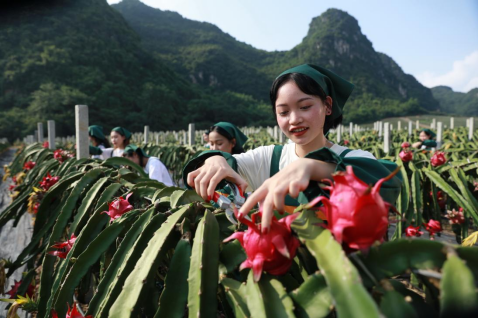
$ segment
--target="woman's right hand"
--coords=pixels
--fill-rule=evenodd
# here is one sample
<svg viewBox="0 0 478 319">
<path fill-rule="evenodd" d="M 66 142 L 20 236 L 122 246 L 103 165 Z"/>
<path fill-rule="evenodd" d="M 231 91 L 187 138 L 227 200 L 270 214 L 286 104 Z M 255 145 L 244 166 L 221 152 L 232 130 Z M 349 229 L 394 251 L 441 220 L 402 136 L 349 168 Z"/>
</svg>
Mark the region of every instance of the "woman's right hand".
<svg viewBox="0 0 478 319">
<path fill-rule="evenodd" d="M 189 173 L 187 179 L 188 185 L 195 189 L 195 190 L 204 200 L 208 201 L 212 199 L 217 185 L 224 179 L 234 183 L 244 192 L 248 185 L 246 181 L 228 165 L 227 161 L 221 156 L 213 156 L 205 160 L 204 165 L 196 170 Z"/>
</svg>

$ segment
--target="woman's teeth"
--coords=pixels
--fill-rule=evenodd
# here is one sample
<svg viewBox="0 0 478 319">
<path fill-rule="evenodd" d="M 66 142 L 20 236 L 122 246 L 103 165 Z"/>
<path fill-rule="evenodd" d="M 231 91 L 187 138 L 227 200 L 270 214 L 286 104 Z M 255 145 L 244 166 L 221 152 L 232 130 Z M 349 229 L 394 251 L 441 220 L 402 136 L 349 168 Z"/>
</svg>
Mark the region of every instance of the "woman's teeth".
<svg viewBox="0 0 478 319">
<path fill-rule="evenodd" d="M 301 132 L 307 129 L 308 128 L 301 128 L 297 129 L 291 131 L 295 133 L 297 132 Z"/>
</svg>

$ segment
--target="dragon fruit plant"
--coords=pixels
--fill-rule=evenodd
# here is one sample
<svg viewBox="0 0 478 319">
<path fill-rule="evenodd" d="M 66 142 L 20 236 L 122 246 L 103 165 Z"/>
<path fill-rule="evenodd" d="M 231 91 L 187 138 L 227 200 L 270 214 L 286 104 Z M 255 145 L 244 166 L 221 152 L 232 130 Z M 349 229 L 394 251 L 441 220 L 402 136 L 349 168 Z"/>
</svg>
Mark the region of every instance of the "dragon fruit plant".
<svg viewBox="0 0 478 319">
<path fill-rule="evenodd" d="M 54 158 L 53 151 L 36 144 L 25 147 L 8 167 L 11 177 L 23 172 L 23 182 L 15 186 L 18 196 L 0 215 L 0 226 L 26 212 L 31 196 L 49 174 L 43 193 L 30 203 L 37 204 L 32 239 L 15 260 L 5 264 L 5 276 L 11 276 L 15 270 L 26 265 L 26 276 L 18 287 L 11 314 L 19 307 L 34 313 L 38 317 L 66 316 L 105 317 L 372 317 L 472 316 L 477 312 L 476 276 L 478 272 L 477 248 L 444 244 L 438 241 L 438 233 L 451 226 L 457 228 L 466 245 L 474 245 L 478 233 L 466 234 L 471 222 L 476 223 L 478 214 L 473 182 L 477 180 L 474 166 L 478 160 L 467 153 L 469 161 L 462 159 L 470 142 L 449 144 L 452 134 L 445 132 L 444 141 L 447 163 L 436 167 L 429 165 L 433 152 L 416 152 L 406 166 L 400 158 L 401 143 L 409 138 L 402 133 L 392 137 L 392 151 L 386 156 L 400 164 L 403 181 L 401 196 L 396 203 L 387 203 L 380 196 L 383 180 L 374 185 L 363 184 L 350 168 L 333 176 L 327 186 L 331 197 L 320 197 L 297 209 L 294 214 L 277 216 L 269 233 L 260 233 L 260 212 L 250 211 L 251 220 L 241 219 L 237 225 L 231 224 L 224 211 L 202 201 L 194 192 L 149 180 L 142 168 L 123 158 L 112 158 L 102 162 L 67 158 L 62 162 Z M 148 144 L 149 153 L 156 153 L 179 168 L 187 156 L 194 156 L 194 150 L 184 146 Z M 369 131 L 353 134 L 348 146 L 369 149 L 379 157 L 376 137 Z M 30 296 L 27 283 L 33 280 L 37 288 Z M 36 163 L 30 170 L 22 169 L 29 160 Z M 386 236 L 391 223 L 395 223 L 395 231 Z M 445 209 L 439 209 L 439 197 L 445 201 Z M 392 206 L 397 207 L 398 213 L 389 213 Z M 453 151 L 460 143 L 465 149 Z M 433 241 L 425 232 L 436 236 Z M 463 135 L 457 130 L 457 140 Z M 52 177 L 58 177 L 53 186 Z"/>
</svg>

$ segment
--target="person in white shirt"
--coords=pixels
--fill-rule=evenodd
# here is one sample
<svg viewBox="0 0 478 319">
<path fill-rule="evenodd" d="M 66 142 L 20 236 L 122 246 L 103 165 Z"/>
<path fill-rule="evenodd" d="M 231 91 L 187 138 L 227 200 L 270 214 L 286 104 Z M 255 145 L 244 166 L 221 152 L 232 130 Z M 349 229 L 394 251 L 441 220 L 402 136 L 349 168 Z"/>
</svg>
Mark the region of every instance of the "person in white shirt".
<svg viewBox="0 0 478 319">
<path fill-rule="evenodd" d="M 156 180 L 162 183 L 167 186 L 175 186 L 175 185 L 165 165 L 156 157 L 151 157 L 146 154 L 143 149 L 133 144 L 128 144 L 124 150 L 123 157 L 127 158 L 136 164 L 142 167 L 147 174 L 148 174 L 150 179 Z"/>
<path fill-rule="evenodd" d="M 111 130 L 110 137 L 111 143 L 114 147 L 103 150 L 103 155 L 104 159 L 111 157 L 122 157 L 125 147 L 130 144 L 130 140 L 132 135 L 130 131 L 122 127 L 116 127 Z"/>
<path fill-rule="evenodd" d="M 254 191 L 239 211 L 239 215 L 245 215 L 258 203 L 262 203 L 262 232 L 268 232 L 274 211 L 287 212 L 286 206 L 297 206 L 306 203 L 319 195 L 328 196 L 327 192 L 320 188 L 318 182 L 324 179 L 332 179 L 332 174 L 337 171 L 345 171 L 347 165 L 352 166 L 355 174 L 366 183 L 373 184 L 390 174 L 390 167 L 376 160 L 371 153 L 359 150 L 351 150 L 334 144 L 326 138 L 326 133 L 342 122 L 343 108 L 355 86 L 329 70 L 315 65 L 305 64 L 290 69 L 279 75 L 272 85 L 270 92 L 272 108 L 281 131 L 293 142 L 285 145 L 274 145 L 258 147 L 245 153 L 232 155 L 221 151 L 206 151 L 189 162 L 183 170 L 183 178 L 186 184 L 193 188 L 205 200 L 212 198 L 217 185 L 224 179 L 233 182 L 244 191 L 248 186 Z M 383 184 L 380 193 L 387 202 L 394 203 L 400 193 L 401 183 L 396 176 Z"/>
</svg>

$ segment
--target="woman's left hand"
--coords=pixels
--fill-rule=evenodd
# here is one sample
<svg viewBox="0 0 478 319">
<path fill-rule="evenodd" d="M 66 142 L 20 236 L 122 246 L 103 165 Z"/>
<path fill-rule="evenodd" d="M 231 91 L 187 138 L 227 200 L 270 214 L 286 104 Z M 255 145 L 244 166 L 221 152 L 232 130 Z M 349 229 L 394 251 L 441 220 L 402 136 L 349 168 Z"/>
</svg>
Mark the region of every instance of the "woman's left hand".
<svg viewBox="0 0 478 319">
<path fill-rule="evenodd" d="M 247 200 L 238 213 L 242 216 L 246 215 L 257 203 L 261 203 L 262 215 L 262 231 L 267 232 L 271 224 L 274 209 L 280 212 L 284 211 L 285 198 L 287 194 L 295 198 L 298 197 L 299 193 L 308 187 L 310 180 L 319 181 L 326 178 L 331 178 L 332 174 L 335 170 L 336 164 L 332 163 L 328 163 L 312 159 L 302 158 L 295 161 L 279 172 L 272 177 L 266 180 Z"/>
<path fill-rule="evenodd" d="M 416 142 L 412 144 L 412 147 L 416 148 L 420 148 L 422 144 L 422 142 Z"/>
</svg>

